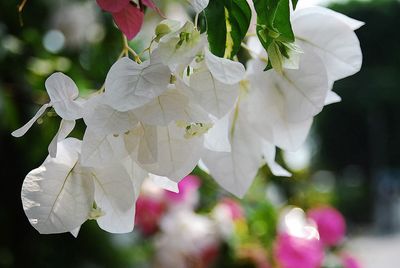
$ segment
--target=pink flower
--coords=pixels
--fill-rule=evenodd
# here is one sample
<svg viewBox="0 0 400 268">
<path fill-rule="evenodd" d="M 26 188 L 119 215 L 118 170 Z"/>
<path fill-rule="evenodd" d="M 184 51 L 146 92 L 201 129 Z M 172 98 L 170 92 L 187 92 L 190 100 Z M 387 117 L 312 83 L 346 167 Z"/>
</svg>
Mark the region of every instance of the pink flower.
<svg viewBox="0 0 400 268">
<path fill-rule="evenodd" d="M 129 0 L 96 0 L 97 3 L 103 10 L 111 13 L 115 22 L 120 30 L 122 31 L 129 40 L 132 40 L 139 32 L 142 26 L 144 18 L 144 13 L 143 9 L 135 4 Z M 139 0 L 139 4 L 140 3 L 153 9 L 157 11 L 161 16 L 161 13 L 155 4 L 150 0 Z"/>
<path fill-rule="evenodd" d="M 317 239 L 310 239 L 302 238 L 291 236 L 285 233 L 278 234 L 278 237 L 275 246 L 275 256 L 282 268 L 319 268 L 323 260 L 324 254 L 323 249 L 321 245 Z"/>
<path fill-rule="evenodd" d="M 346 226 L 344 218 L 340 212 L 335 209 L 331 207 L 321 207 L 319 208 L 315 208 L 308 211 L 308 217 L 315 221 L 317 225 L 318 231 L 320 235 L 320 238 L 324 245 L 331 246 L 337 245 L 343 238 L 345 234 Z"/>
<path fill-rule="evenodd" d="M 129 4 L 130 0 L 96 0 L 97 4 L 101 7 L 100 8 L 104 10 L 112 13 L 121 11 L 123 9 Z"/>
<path fill-rule="evenodd" d="M 168 191 L 165 192 L 165 196 L 166 198 L 169 202 L 174 204 L 186 202 L 191 200 L 191 197 L 195 196 L 197 193 L 198 188 L 200 187 L 201 183 L 200 179 L 196 176 L 192 175 L 188 175 L 179 182 L 178 185 L 179 193 L 176 193 Z"/>
<path fill-rule="evenodd" d="M 351 256 L 346 253 L 345 253 L 341 255 L 341 257 L 344 268 L 361 268 L 361 266 L 355 258 Z"/>
<path fill-rule="evenodd" d="M 159 222 L 165 211 L 165 205 L 162 199 L 158 199 L 151 196 L 145 195 L 140 195 L 136 203 L 136 208 L 135 225 L 140 229 L 143 234 L 147 235 L 151 235 L 158 231 Z"/>
</svg>

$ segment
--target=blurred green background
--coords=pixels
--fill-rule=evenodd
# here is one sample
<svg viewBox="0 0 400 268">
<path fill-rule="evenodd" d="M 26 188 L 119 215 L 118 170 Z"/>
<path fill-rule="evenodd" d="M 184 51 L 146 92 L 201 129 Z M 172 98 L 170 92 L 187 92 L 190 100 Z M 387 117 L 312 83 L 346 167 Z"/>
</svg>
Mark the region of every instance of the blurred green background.
<svg viewBox="0 0 400 268">
<path fill-rule="evenodd" d="M 17 11 L 17 1 L 0 1 L 0 8 L 0 175 L 0 267 L 147 267 L 152 256 L 151 242 L 144 239 L 136 232 L 126 235 L 112 235 L 104 232 L 91 222 L 84 224 L 77 240 L 69 234 L 55 235 L 40 235 L 31 227 L 24 214 L 20 199 L 20 191 L 23 179 L 28 172 L 41 164 L 47 154 L 47 147 L 58 127 L 59 119 L 50 113 L 25 136 L 19 139 L 12 138 L 10 132 L 29 120 L 40 104 L 47 102 L 47 95 L 44 89 L 44 81 L 53 71 L 61 71 L 72 77 L 77 83 L 83 95 L 102 86 L 107 71 L 118 56 L 122 45 L 120 33 L 113 27 L 111 16 L 104 14 L 94 5 L 94 1 L 28 0 L 21 17 Z M 316 119 L 312 133 L 303 155 L 280 156 L 288 160 L 288 166 L 294 173 L 294 179 L 273 178 L 265 168 L 261 170 L 254 187 L 243 201 L 244 206 L 253 213 L 268 217 L 269 204 L 273 202 L 273 194 L 263 192 L 267 184 L 276 187 L 287 202 L 305 209 L 319 203 L 332 203 L 344 214 L 349 224 L 349 238 L 364 234 L 389 235 L 400 232 L 400 36 L 397 29 L 400 24 L 400 2 L 383 0 L 332 4 L 333 9 L 367 23 L 357 33 L 360 40 L 364 58 L 362 70 L 356 75 L 335 83 L 334 90 L 343 98 L 341 103 L 328 106 Z M 200 210 L 207 211 L 223 193 L 207 176 L 197 170 L 203 179 Z M 82 135 L 83 123 L 72 135 L 78 137 Z M 305 159 L 305 165 L 296 168 L 295 163 Z M 133 46 L 141 48 L 141 42 L 133 42 Z"/>
</svg>

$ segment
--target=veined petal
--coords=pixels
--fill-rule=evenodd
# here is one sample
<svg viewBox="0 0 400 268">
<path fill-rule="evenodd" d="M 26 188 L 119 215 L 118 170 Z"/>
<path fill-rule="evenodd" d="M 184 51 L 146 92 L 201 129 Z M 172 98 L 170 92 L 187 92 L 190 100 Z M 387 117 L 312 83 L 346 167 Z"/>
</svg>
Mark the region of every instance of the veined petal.
<svg viewBox="0 0 400 268">
<path fill-rule="evenodd" d="M 124 112 L 140 107 L 149 102 L 167 90 L 171 74 L 169 68 L 156 60 L 151 59 L 141 64 L 138 64 L 126 57 L 117 61 L 111 68 L 107 76 L 105 84 L 105 103 L 117 110 Z"/>
<path fill-rule="evenodd" d="M 102 96 L 99 95 L 90 99 L 86 104 L 84 109 L 83 118 L 85 123 L 90 130 L 100 135 L 118 134 L 122 134 L 134 128 L 138 124 L 138 120 L 135 115 L 133 111 L 121 112 L 117 110 L 106 104 L 102 103 Z"/>
<path fill-rule="evenodd" d="M 261 138 L 253 131 L 244 118 L 241 118 L 239 108 L 239 117 L 234 121 L 234 114 L 231 115 L 232 129 L 230 133 L 231 148 L 231 152 L 217 152 L 207 151 L 202 155 L 202 160 L 212 176 L 223 188 L 241 198 L 243 197 L 251 185 L 256 175 L 261 164 Z"/>
<path fill-rule="evenodd" d="M 82 145 L 81 164 L 86 167 L 98 167 L 111 166 L 118 162 L 122 159 L 126 157 L 128 154 L 125 147 L 124 138 L 122 135 L 99 135 L 87 129 L 84 135 Z"/>
<path fill-rule="evenodd" d="M 166 126 L 173 121 L 180 120 L 187 121 L 188 117 L 186 111 L 189 101 L 187 97 L 171 87 L 170 89 L 154 99 L 153 101 L 133 110 L 133 112 L 141 122 L 151 125 Z"/>
<path fill-rule="evenodd" d="M 210 71 L 206 69 L 203 69 L 192 74 L 190 80 L 190 85 L 189 89 L 193 97 L 193 101 L 197 103 L 205 110 L 216 117 L 221 118 L 229 112 L 233 107 L 238 97 L 239 93 L 239 84 L 231 85 L 224 84 L 215 79 Z"/>
<path fill-rule="evenodd" d="M 178 127 L 173 123 L 166 127 L 157 127 L 157 160 L 154 164 L 140 165 L 150 173 L 169 178 L 169 179 L 177 182 L 190 173 L 195 167 L 199 160 L 203 150 L 203 137 L 196 137 L 186 138 L 184 137 L 185 129 Z"/>
<path fill-rule="evenodd" d="M 41 107 L 32 119 L 29 120 L 25 125 L 18 129 L 12 132 L 11 135 L 15 137 L 22 137 L 32 126 L 44 113 L 48 107 L 52 107 L 51 106 L 50 104 L 45 104 L 41 106 Z"/>
<path fill-rule="evenodd" d="M 40 167 L 30 172 L 25 179 L 22 188 L 21 196 L 24 210 L 32 226 L 42 234 L 68 232 L 72 231 L 81 225 L 87 218 L 92 206 L 94 198 L 94 188 L 92 180 L 88 178 L 86 173 L 81 171 L 77 165 L 79 156 L 80 142 L 75 139 L 68 139 L 61 141 L 58 145 L 59 155 L 55 158 L 48 157 Z"/>
<path fill-rule="evenodd" d="M 51 101 L 50 103 L 54 108 L 57 114 L 62 118 L 66 120 L 74 120 L 82 118 L 82 108 L 83 110 L 82 102 L 74 100 L 78 98 L 79 92 L 77 86 L 71 78 L 67 76 L 62 73 L 58 72 L 53 74 L 46 80 L 45 85 L 47 91 Z"/>
<path fill-rule="evenodd" d="M 268 71 L 262 75 L 257 75 L 253 77 L 250 77 L 252 86 L 248 96 L 248 101 L 252 104 L 247 106 L 247 117 L 252 127 L 262 138 L 283 149 L 293 151 L 299 148 L 306 138 L 311 127 L 312 121 L 312 116 L 307 120 L 295 122 L 289 120 L 289 118 L 287 106 L 290 105 L 281 87 L 278 87 L 273 78 L 270 77 L 272 73 Z"/>
<path fill-rule="evenodd" d="M 136 198 L 139 196 L 141 190 L 142 184 L 144 181 L 149 175 L 149 173 L 145 170 L 140 167 L 131 157 L 127 157 L 123 162 L 123 164 L 130 177 L 134 190 Z"/>
<path fill-rule="evenodd" d="M 249 75 L 252 87 L 259 91 L 263 91 L 267 94 L 274 94 L 274 98 L 281 98 L 280 104 L 286 121 L 291 122 L 299 122 L 308 120 L 317 114 L 322 110 L 329 89 L 329 83 L 326 71 L 324 66 L 320 59 L 316 54 L 310 52 L 304 54 L 300 62 L 300 68 L 297 70 L 284 70 L 281 75 L 272 70 L 262 73 L 257 73 L 253 75 Z M 279 105 L 274 103 L 274 106 Z"/>
<path fill-rule="evenodd" d="M 354 74 L 360 70 L 362 62 L 362 54 L 358 38 L 349 25 L 341 19 L 334 15 L 324 12 L 320 12 L 321 9 L 314 9 L 307 11 L 309 9 L 301 9 L 298 12 L 294 12 L 292 19 L 293 30 L 297 41 L 306 54 L 312 51 L 317 54 L 322 60 L 328 71 L 328 76 L 331 81 L 335 81 Z"/>
<path fill-rule="evenodd" d="M 306 16 L 311 15 L 315 13 L 319 13 L 328 16 L 332 16 L 339 20 L 343 22 L 354 31 L 365 25 L 365 23 L 361 21 L 351 18 L 343 14 L 327 8 L 320 6 L 311 6 L 313 7 L 308 7 L 300 9 L 296 9 L 294 16 Z"/>
<path fill-rule="evenodd" d="M 135 202 L 137 198 L 129 175 L 125 169 L 121 164 L 111 166 L 104 168 L 97 168 L 92 171 L 92 175 L 95 187 L 95 201 L 97 206 L 104 215 L 100 216 L 97 220 L 98 224 L 102 229 L 112 233 L 127 233 L 132 231 L 134 226 Z"/>
<path fill-rule="evenodd" d="M 219 120 L 216 120 L 212 128 L 210 128 L 204 137 L 204 146 L 207 150 L 218 152 L 231 152 L 231 146 L 229 138 L 230 116 L 230 112 Z"/>
<path fill-rule="evenodd" d="M 213 54 L 207 49 L 205 49 L 205 62 L 212 76 L 220 82 L 229 85 L 233 85 L 238 83 L 244 78 L 245 74 L 245 70 L 244 66 L 240 62 L 236 62 L 228 59 L 218 57 Z"/>
<path fill-rule="evenodd" d="M 137 150 L 132 150 L 131 157 L 140 165 L 145 165 L 152 164 L 156 163 L 157 159 L 158 151 L 158 134 L 157 127 L 144 124 L 140 123 L 133 133 L 125 137 L 125 144 L 129 144 L 129 147 L 133 148 L 134 143 L 138 142 Z M 137 142 L 137 136 L 139 136 L 139 140 Z"/>
</svg>

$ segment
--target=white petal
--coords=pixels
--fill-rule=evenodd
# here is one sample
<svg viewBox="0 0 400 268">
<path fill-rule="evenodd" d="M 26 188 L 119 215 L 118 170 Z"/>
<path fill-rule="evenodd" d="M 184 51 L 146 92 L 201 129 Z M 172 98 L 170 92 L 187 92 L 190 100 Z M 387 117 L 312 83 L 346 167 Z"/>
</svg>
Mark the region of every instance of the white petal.
<svg viewBox="0 0 400 268">
<path fill-rule="evenodd" d="M 82 103 L 74 101 L 78 97 L 79 93 L 77 86 L 71 78 L 61 73 L 54 73 L 46 80 L 45 85 L 47 91 L 51 101 L 50 103 L 54 108 L 57 114 L 64 119 L 69 120 L 74 120 L 78 119 L 82 117 Z"/>
<path fill-rule="evenodd" d="M 105 103 L 117 110 L 122 111 L 127 111 L 141 106 L 149 102 L 161 94 L 167 89 L 170 79 L 171 72 L 168 67 L 157 61 L 152 62 L 149 60 L 139 64 L 125 57 L 117 61 L 111 68 L 107 76 L 105 84 Z"/>
<path fill-rule="evenodd" d="M 209 150 L 217 152 L 230 152 L 231 150 L 231 145 L 229 139 L 229 130 L 230 120 L 229 122 L 230 117 L 230 113 L 229 113 L 219 120 L 216 121 L 211 129 L 205 134 L 204 139 L 204 147 Z"/>
<path fill-rule="evenodd" d="M 230 192 L 241 198 L 243 197 L 251 185 L 261 164 L 261 140 L 248 125 L 245 120 L 239 118 L 234 125 L 234 131 L 231 132 L 231 145 L 232 149 L 230 153 L 224 152 L 214 152 L 208 151 L 202 156 L 202 160 L 208 169 L 213 178 L 224 188 Z"/>
<path fill-rule="evenodd" d="M 59 129 L 55 136 L 53 138 L 51 142 L 48 147 L 48 151 L 50 156 L 54 158 L 56 157 L 57 153 L 57 143 L 63 140 L 71 133 L 74 128 L 76 123 L 75 120 L 70 121 L 62 119 L 60 123 Z"/>
<path fill-rule="evenodd" d="M 149 178 L 158 186 L 163 189 L 177 193 L 179 193 L 178 183 L 169 179 L 170 178 L 155 175 L 153 174 L 149 174 Z"/>
<path fill-rule="evenodd" d="M 135 196 L 138 197 L 140 193 L 142 184 L 144 180 L 148 177 L 149 173 L 145 170 L 140 167 L 131 157 L 128 157 L 127 159 L 123 161 L 123 164 L 130 177 L 132 183 L 134 188 Z"/>
<path fill-rule="evenodd" d="M 330 80 L 335 81 L 354 74 L 360 70 L 362 62 L 362 54 L 358 38 L 350 27 L 340 19 L 334 16 L 318 12 L 302 15 L 300 10 L 298 15 L 294 15 L 292 20 L 293 30 L 300 45 L 306 54 L 311 50 L 318 54 L 322 59 L 327 69 Z"/>
<path fill-rule="evenodd" d="M 132 231 L 134 226 L 135 202 L 137 198 L 129 175 L 121 164 L 104 168 L 97 168 L 92 172 L 95 186 L 95 201 L 98 207 L 105 214 L 97 219 L 98 224 L 102 229 L 112 233 L 127 233 Z"/>
<path fill-rule="evenodd" d="M 305 140 L 311 127 L 312 122 L 312 118 L 304 121 L 296 122 L 292 122 L 288 120 L 287 109 L 288 104 L 286 98 L 273 82 L 273 80 L 268 78 L 270 74 L 263 74 L 263 79 L 259 80 L 260 76 L 255 80 L 252 80 L 252 88 L 248 97 L 248 101 L 252 104 L 247 106 L 248 119 L 251 125 L 260 136 L 275 145 L 286 150 L 297 150 Z"/>
<path fill-rule="evenodd" d="M 138 149 L 131 154 L 132 158 L 136 160 L 140 165 L 153 164 L 157 161 L 158 149 L 158 138 L 157 127 L 143 124 L 140 123 L 138 127 L 138 131 L 140 138 L 138 145 Z"/>
<path fill-rule="evenodd" d="M 22 137 L 32 126 L 44 113 L 48 107 L 52 106 L 48 104 L 44 104 L 38 111 L 33 118 L 28 121 L 25 125 L 18 129 L 12 132 L 12 136 L 17 137 Z"/>
<path fill-rule="evenodd" d="M 168 177 L 169 179 L 177 182 L 187 175 L 194 169 L 200 158 L 202 151 L 203 137 L 193 137 L 188 139 L 184 138 L 185 131 L 183 128 L 179 128 L 173 123 L 167 127 L 158 127 L 157 130 L 158 145 L 157 162 L 153 164 L 145 165 L 140 165 L 145 169 L 151 173 L 161 176 Z"/>
<path fill-rule="evenodd" d="M 329 88 L 329 83 L 324 66 L 319 57 L 311 52 L 304 54 L 301 58 L 299 70 L 284 70 L 282 75 L 272 70 L 262 73 L 250 76 L 251 86 L 262 92 L 274 91 L 275 98 L 281 98 L 283 103 L 281 103 L 285 119 L 290 122 L 298 122 L 308 120 L 317 114 L 322 110 Z"/>
<path fill-rule="evenodd" d="M 262 150 L 264 158 L 271 171 L 273 175 L 278 176 L 287 177 L 291 177 L 291 173 L 286 170 L 281 166 L 277 163 L 275 162 L 276 150 L 275 146 L 267 141 L 263 141 L 262 146 Z"/>
<path fill-rule="evenodd" d="M 140 121 L 146 124 L 153 125 L 163 126 L 167 126 L 170 122 L 180 120 L 187 121 L 188 119 L 186 112 L 186 110 L 189 101 L 187 97 L 176 90 L 170 89 L 154 99 L 154 100 L 147 104 L 132 111 L 135 112 L 134 113 Z"/>
<path fill-rule="evenodd" d="M 116 110 L 108 105 L 101 102 L 102 97 L 98 96 L 91 99 L 85 105 L 83 118 L 85 123 L 90 130 L 97 133 L 99 135 L 122 134 L 134 128 L 138 124 L 138 120 L 135 115 L 132 111 L 122 112 Z"/>
<path fill-rule="evenodd" d="M 336 93 L 332 91 L 329 91 L 325 101 L 325 105 L 327 105 L 340 102 L 341 101 L 341 97 Z"/>
<path fill-rule="evenodd" d="M 245 74 L 245 70 L 244 66 L 240 62 L 236 62 L 228 59 L 218 57 L 214 55 L 207 49 L 205 51 L 205 62 L 210 71 L 215 79 L 222 83 L 230 85 L 236 84 L 243 79 Z"/>
<path fill-rule="evenodd" d="M 295 13 L 294 14 L 295 17 L 300 16 L 308 16 L 313 14 L 314 13 L 319 13 L 328 16 L 334 16 L 335 18 L 340 20 L 353 30 L 356 30 L 365 25 L 365 23 L 349 17 L 343 14 L 324 7 L 318 6 L 311 6 L 313 7 L 309 7 L 302 9 L 297 9 Z"/>
<path fill-rule="evenodd" d="M 210 174 L 210 170 L 208 168 L 205 164 L 203 160 L 201 158 L 198 163 L 198 167 L 202 170 L 208 174 Z"/>
<path fill-rule="evenodd" d="M 72 234 L 76 239 L 78 235 L 80 230 L 81 226 L 78 227 L 70 231 L 71 235 Z"/>
<path fill-rule="evenodd" d="M 190 89 L 193 96 L 193 100 L 201 106 L 205 110 L 216 117 L 221 118 L 225 115 L 231 110 L 235 103 L 237 99 L 239 92 L 239 85 L 227 85 L 220 82 L 215 79 L 209 71 L 203 69 L 203 70 L 196 72 L 191 75 L 190 84 Z"/>
<path fill-rule="evenodd" d="M 209 0 L 189 0 L 189 2 L 192 7 L 196 13 L 200 13 L 202 11 L 208 6 L 209 2 Z"/>
<path fill-rule="evenodd" d="M 88 167 L 100 167 L 113 165 L 119 161 L 127 156 L 128 154 L 125 148 L 124 137 L 121 135 L 99 135 L 87 129 L 85 133 L 83 139 L 82 146 L 81 165 Z"/>
<path fill-rule="evenodd" d="M 93 183 L 91 179 L 77 167 L 78 158 L 78 154 L 80 143 L 75 139 L 66 139 L 59 143 L 59 156 L 55 158 L 48 157 L 41 167 L 31 171 L 27 176 L 23 184 L 21 194 L 24 210 L 29 220 L 33 227 L 43 234 L 69 232 L 75 229 L 85 222 L 91 209 L 93 202 Z"/>
<path fill-rule="evenodd" d="M 177 31 L 173 33 L 167 35 L 161 38 L 157 49 L 155 49 L 153 53 L 157 54 L 161 58 L 163 63 L 171 68 L 171 70 L 177 73 L 179 72 L 191 63 L 199 52 L 202 51 L 207 43 L 207 38 L 205 34 L 200 35 L 200 32 L 194 28 L 193 22 L 187 22 Z M 188 40 L 182 42 L 180 36 L 182 32 L 191 34 Z"/>
</svg>

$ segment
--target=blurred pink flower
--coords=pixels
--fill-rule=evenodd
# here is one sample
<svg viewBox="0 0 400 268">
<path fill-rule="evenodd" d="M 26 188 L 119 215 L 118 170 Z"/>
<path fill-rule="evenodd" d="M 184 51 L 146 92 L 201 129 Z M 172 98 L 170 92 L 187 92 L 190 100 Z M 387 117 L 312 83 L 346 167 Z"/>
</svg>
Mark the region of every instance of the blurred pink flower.
<svg viewBox="0 0 400 268">
<path fill-rule="evenodd" d="M 344 268 L 361 268 L 361 266 L 357 260 L 353 257 L 347 254 L 348 253 L 343 253 L 341 256 L 342 261 Z"/>
<path fill-rule="evenodd" d="M 158 231 L 159 222 L 165 211 L 165 203 L 161 199 L 155 198 L 151 196 L 145 195 L 140 195 L 136 203 L 136 209 L 135 224 L 140 231 L 144 234 L 148 236 L 153 234 Z"/>
<path fill-rule="evenodd" d="M 142 26 L 144 18 L 144 12 L 142 6 L 138 6 L 129 0 L 96 0 L 97 4 L 104 10 L 111 13 L 115 22 L 118 27 L 124 34 L 128 40 L 132 40 L 139 32 Z M 155 10 L 161 15 L 161 13 L 157 6 L 150 0 L 143 0 L 138 2 Z"/>
<path fill-rule="evenodd" d="M 166 191 L 165 194 L 166 199 L 172 203 L 180 203 L 188 201 L 192 197 L 190 196 L 196 195 L 201 183 L 200 179 L 196 176 L 192 175 L 188 175 L 179 182 L 178 185 L 179 193 L 175 193 L 170 191 Z"/>
<path fill-rule="evenodd" d="M 331 207 L 318 207 L 320 208 L 315 208 L 308 211 L 308 217 L 316 222 L 321 241 L 328 246 L 334 246 L 338 244 L 343 238 L 345 234 L 346 227 L 345 220 L 341 213 L 335 209 Z"/>
<path fill-rule="evenodd" d="M 244 217 L 244 213 L 243 209 L 238 202 L 233 199 L 229 198 L 223 198 L 219 203 L 218 205 L 221 206 L 226 207 L 228 210 L 233 221 L 237 220 L 245 218 Z"/>
<path fill-rule="evenodd" d="M 282 268 L 319 268 L 323 260 L 324 254 L 323 248 L 319 240 L 315 239 L 310 239 L 302 238 L 291 236 L 285 233 L 278 234 L 278 237 L 275 246 L 275 256 Z"/>
</svg>

